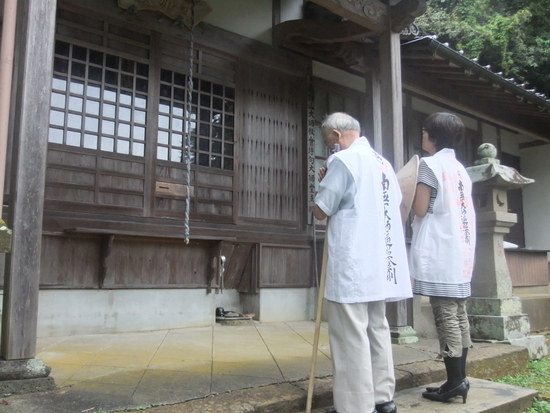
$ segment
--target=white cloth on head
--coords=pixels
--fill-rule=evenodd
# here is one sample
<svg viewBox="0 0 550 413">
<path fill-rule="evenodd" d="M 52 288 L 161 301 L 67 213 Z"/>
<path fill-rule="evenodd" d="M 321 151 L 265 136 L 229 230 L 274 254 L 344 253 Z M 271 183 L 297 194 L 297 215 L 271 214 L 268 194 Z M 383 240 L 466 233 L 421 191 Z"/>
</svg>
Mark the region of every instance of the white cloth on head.
<svg viewBox="0 0 550 413">
<path fill-rule="evenodd" d="M 411 246 L 411 276 L 418 280 L 435 283 L 460 284 L 471 281 L 474 261 L 476 238 L 476 220 L 472 196 L 472 183 L 466 170 L 456 159 L 454 149 L 442 149 L 434 155 L 423 159 L 438 179 L 439 190 L 434 203 L 433 212 L 422 217 L 415 216 L 413 223 L 413 236 Z"/>
<path fill-rule="evenodd" d="M 393 301 L 412 297 L 412 294 L 403 228 L 399 209 L 402 197 L 399 185 L 393 169 L 390 163 L 373 150 L 366 138 L 362 137 L 355 140 L 350 147 L 331 156 L 325 177 L 320 183 L 315 202 L 324 213 L 330 217 L 328 228 L 328 237 L 329 241 L 325 297 L 329 300 L 341 303 L 352 303 L 387 300 Z"/>
</svg>

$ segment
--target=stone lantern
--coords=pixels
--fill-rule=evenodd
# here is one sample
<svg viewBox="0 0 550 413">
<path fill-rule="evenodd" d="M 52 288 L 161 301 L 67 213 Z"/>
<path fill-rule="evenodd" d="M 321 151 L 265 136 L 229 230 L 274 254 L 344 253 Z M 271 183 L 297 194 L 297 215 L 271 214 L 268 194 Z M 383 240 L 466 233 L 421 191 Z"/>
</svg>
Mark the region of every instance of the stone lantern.
<svg viewBox="0 0 550 413">
<path fill-rule="evenodd" d="M 478 159 L 475 166 L 466 168 L 473 183 L 473 197 L 476 211 L 477 233 L 476 253 L 472 284 L 472 296 L 468 301 L 468 309 L 472 339 L 476 340 L 503 341 L 528 347 L 531 358 L 539 358 L 547 354 L 544 336 L 530 336 L 529 316 L 523 313 L 520 299 L 513 296 L 512 282 L 505 255 L 503 237 L 517 221 L 517 215 L 508 212 L 507 191 L 520 188 L 535 181 L 522 176 L 513 168 L 501 165 L 496 157 L 497 151 L 493 144 L 485 143 L 478 148 Z"/>
</svg>

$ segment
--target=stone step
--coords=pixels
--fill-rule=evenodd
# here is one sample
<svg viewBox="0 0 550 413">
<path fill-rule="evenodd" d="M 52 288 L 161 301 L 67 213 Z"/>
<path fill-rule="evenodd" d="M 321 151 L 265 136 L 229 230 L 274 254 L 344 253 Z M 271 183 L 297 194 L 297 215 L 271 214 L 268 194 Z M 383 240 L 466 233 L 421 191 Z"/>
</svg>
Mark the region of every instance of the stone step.
<svg viewBox="0 0 550 413">
<path fill-rule="evenodd" d="M 520 413 L 532 406 L 533 399 L 537 396 L 538 392 L 534 390 L 474 378 L 470 378 L 471 389 L 468 393 L 466 403 L 462 404 L 462 398 L 458 397 L 445 403 L 431 401 L 420 396 L 427 386 L 439 386 L 440 382 L 396 392 L 394 400 L 398 408 L 398 413 L 417 412 L 444 413 Z M 332 407 L 312 410 L 312 413 L 323 413 L 331 411 Z"/>
</svg>

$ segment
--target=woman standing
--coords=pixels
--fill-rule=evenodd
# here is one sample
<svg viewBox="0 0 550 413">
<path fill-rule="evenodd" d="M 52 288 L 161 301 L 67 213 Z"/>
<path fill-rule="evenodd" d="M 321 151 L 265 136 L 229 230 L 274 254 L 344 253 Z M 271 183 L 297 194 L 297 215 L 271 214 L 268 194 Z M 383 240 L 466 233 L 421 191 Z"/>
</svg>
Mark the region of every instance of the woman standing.
<svg viewBox="0 0 550 413">
<path fill-rule="evenodd" d="M 472 199 L 472 183 L 465 168 L 457 161 L 454 150 L 464 137 L 465 129 L 461 120 L 455 115 L 447 113 L 434 113 L 424 121 L 422 133 L 422 147 L 430 156 L 421 159 L 417 187 L 413 208 L 415 214 L 411 250 L 411 275 L 414 279 L 413 293 L 431 297 L 430 298 L 440 345 L 440 353 L 444 360 L 448 379 L 440 388 L 428 388 L 423 397 L 436 401 L 444 402 L 453 397 L 460 396 L 466 402 L 469 385 L 465 372 L 466 357 L 471 343 L 468 319 L 465 304 L 471 293 L 470 285 L 474 261 L 476 235 L 475 214 Z"/>
</svg>

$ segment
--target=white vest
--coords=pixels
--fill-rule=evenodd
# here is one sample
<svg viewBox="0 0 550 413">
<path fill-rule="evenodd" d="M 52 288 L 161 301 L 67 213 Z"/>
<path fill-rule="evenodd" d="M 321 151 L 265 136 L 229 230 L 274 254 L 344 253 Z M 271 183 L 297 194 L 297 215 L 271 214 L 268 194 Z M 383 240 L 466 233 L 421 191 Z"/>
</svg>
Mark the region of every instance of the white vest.
<svg viewBox="0 0 550 413">
<path fill-rule="evenodd" d="M 353 209 L 340 209 L 330 218 L 328 229 L 329 248 L 325 297 L 329 300 L 341 303 L 354 303 L 386 300 L 391 301 L 407 298 L 412 296 L 405 242 L 399 207 L 402 195 L 392 166 L 372 149 L 366 138 L 362 137 L 354 141 L 350 147 L 333 155 L 341 160 L 353 176 L 356 191 Z"/>
<path fill-rule="evenodd" d="M 433 156 L 422 158 L 434 173 L 438 182 L 438 190 L 432 212 L 421 218 L 416 215 L 413 222 L 413 236 L 411 246 L 411 276 L 418 280 L 436 283 L 459 284 L 470 282 L 473 270 L 476 238 L 476 220 L 472 197 L 472 184 L 468 174 L 464 167 L 456 160 L 454 150 L 450 149 L 443 149 Z"/>
</svg>

